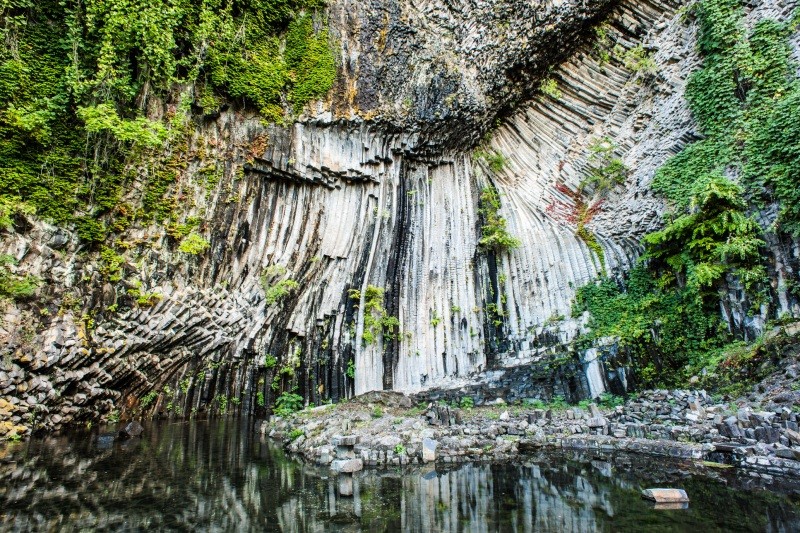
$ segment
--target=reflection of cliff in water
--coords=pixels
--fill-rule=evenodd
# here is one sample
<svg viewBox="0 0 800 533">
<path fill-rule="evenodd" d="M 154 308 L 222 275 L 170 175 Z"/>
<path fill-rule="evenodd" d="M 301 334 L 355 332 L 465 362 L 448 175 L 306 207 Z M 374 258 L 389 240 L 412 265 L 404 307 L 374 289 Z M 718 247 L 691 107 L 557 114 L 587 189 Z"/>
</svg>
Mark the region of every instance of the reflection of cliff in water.
<svg viewBox="0 0 800 533">
<path fill-rule="evenodd" d="M 355 476 L 353 497 L 339 497 L 337 479 L 326 471 L 287 459 L 273 444 L 253 438 L 244 426 L 225 421 L 153 425 L 142 440 L 112 442 L 87 435 L 37 441 L 0 451 L 0 529 L 26 530 L 119 528 L 162 529 L 324 531 L 494 531 L 696 530 L 800 531 L 799 507 L 785 498 L 768 492 L 735 490 L 711 479 L 685 478 L 685 470 L 677 465 L 622 456 L 567 461 L 544 455 L 531 457 L 522 465 L 467 464 L 449 469 L 419 469 L 399 471 L 365 471 Z M 637 493 L 644 483 L 672 483 L 685 487 L 693 499 L 688 511 L 654 511 Z"/>
</svg>

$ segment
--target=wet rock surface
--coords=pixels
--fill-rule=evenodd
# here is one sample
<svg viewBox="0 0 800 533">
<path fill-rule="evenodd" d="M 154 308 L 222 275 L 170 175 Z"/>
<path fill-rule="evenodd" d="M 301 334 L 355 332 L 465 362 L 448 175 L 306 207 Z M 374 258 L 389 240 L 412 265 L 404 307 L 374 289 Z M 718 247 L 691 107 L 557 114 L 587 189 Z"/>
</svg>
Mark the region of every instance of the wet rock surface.
<svg viewBox="0 0 800 533">
<path fill-rule="evenodd" d="M 284 441 L 285 449 L 322 465 L 332 462 L 331 448 L 342 438 L 336 436 L 343 426 L 353 431 L 354 453 L 368 466 L 418 464 L 430 462 L 455 463 L 479 460 L 507 461 L 541 449 L 561 449 L 618 451 L 704 462 L 711 468 L 735 465 L 763 478 L 800 476 L 800 445 L 795 427 L 800 419 L 800 413 L 786 406 L 770 412 L 741 400 L 737 403 L 716 401 L 703 390 L 656 390 L 643 392 L 623 405 L 605 409 L 594 404 L 542 409 L 504 404 L 470 409 L 460 409 L 444 405 L 429 404 L 411 408 L 390 408 L 376 412 L 372 403 L 351 402 L 301 413 L 286 419 L 276 418 L 256 424 L 256 432 Z M 454 423 L 442 425 L 438 412 L 449 412 Z"/>
</svg>

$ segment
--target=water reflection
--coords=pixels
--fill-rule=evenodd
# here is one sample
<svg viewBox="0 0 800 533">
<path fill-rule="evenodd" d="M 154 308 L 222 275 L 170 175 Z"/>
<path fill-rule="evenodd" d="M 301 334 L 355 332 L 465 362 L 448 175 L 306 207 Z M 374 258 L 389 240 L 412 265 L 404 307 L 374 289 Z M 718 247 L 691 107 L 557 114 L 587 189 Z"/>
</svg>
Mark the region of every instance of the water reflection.
<svg viewBox="0 0 800 533">
<path fill-rule="evenodd" d="M 473 464 L 438 470 L 432 468 L 397 471 L 364 471 L 353 478 L 353 497 L 340 497 L 338 480 L 327 471 L 288 459 L 271 443 L 251 436 L 247 428 L 232 421 L 158 424 L 149 427 L 143 439 L 119 443 L 87 434 L 37 441 L 0 450 L 0 530 L 129 530 L 306 531 L 516 531 L 800 531 L 800 509 L 794 500 L 774 493 L 744 490 L 736 479 L 713 480 L 688 476 L 681 465 L 642 460 L 630 456 L 555 458 L 544 454 L 514 465 Z M 668 483 L 686 488 L 693 500 L 687 511 L 657 511 L 639 497 L 640 487 L 652 483 Z"/>
</svg>

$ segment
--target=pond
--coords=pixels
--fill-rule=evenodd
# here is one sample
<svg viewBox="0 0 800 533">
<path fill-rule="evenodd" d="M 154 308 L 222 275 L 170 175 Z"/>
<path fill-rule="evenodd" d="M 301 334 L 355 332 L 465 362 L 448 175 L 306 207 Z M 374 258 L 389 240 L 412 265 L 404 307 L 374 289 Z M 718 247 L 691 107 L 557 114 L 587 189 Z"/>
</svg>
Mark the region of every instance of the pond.
<svg viewBox="0 0 800 533">
<path fill-rule="evenodd" d="M 261 531 L 431 532 L 536 531 L 800 531 L 800 510 L 797 487 L 773 484 L 765 491 L 753 477 L 723 470 L 711 477 L 692 475 L 689 465 L 630 455 L 533 454 L 511 464 L 470 464 L 361 471 L 352 481 L 353 496 L 340 496 L 338 479 L 328 471 L 286 456 L 278 445 L 253 434 L 246 421 L 223 420 L 150 423 L 143 438 L 117 442 L 87 431 L 0 447 L 0 530 L 17 531 L 130 530 Z M 660 510 L 640 498 L 640 489 L 655 486 L 684 487 L 692 500 L 686 510 Z"/>
</svg>

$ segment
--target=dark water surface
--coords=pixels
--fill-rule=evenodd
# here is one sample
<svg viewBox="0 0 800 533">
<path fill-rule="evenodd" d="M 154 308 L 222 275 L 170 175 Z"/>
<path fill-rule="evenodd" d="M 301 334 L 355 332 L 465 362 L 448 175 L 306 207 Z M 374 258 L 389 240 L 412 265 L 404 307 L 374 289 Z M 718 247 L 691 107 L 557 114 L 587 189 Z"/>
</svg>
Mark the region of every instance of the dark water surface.
<svg viewBox="0 0 800 533">
<path fill-rule="evenodd" d="M 353 497 L 339 496 L 337 479 L 327 471 L 286 457 L 279 447 L 250 433 L 247 424 L 225 420 L 152 424 L 148 426 L 144 438 L 114 443 L 89 433 L 0 447 L 0 530 L 71 531 L 113 530 L 274 531 L 448 531 L 559 531 L 696 531 L 800 531 L 800 504 L 790 491 L 767 491 L 730 472 L 710 477 L 689 475 L 686 465 L 633 456 L 609 455 L 534 455 L 514 464 L 476 464 L 396 470 L 367 470 L 355 476 Z M 655 486 L 685 487 L 692 501 L 687 510 L 656 510 L 639 496 L 640 489 Z"/>
</svg>

